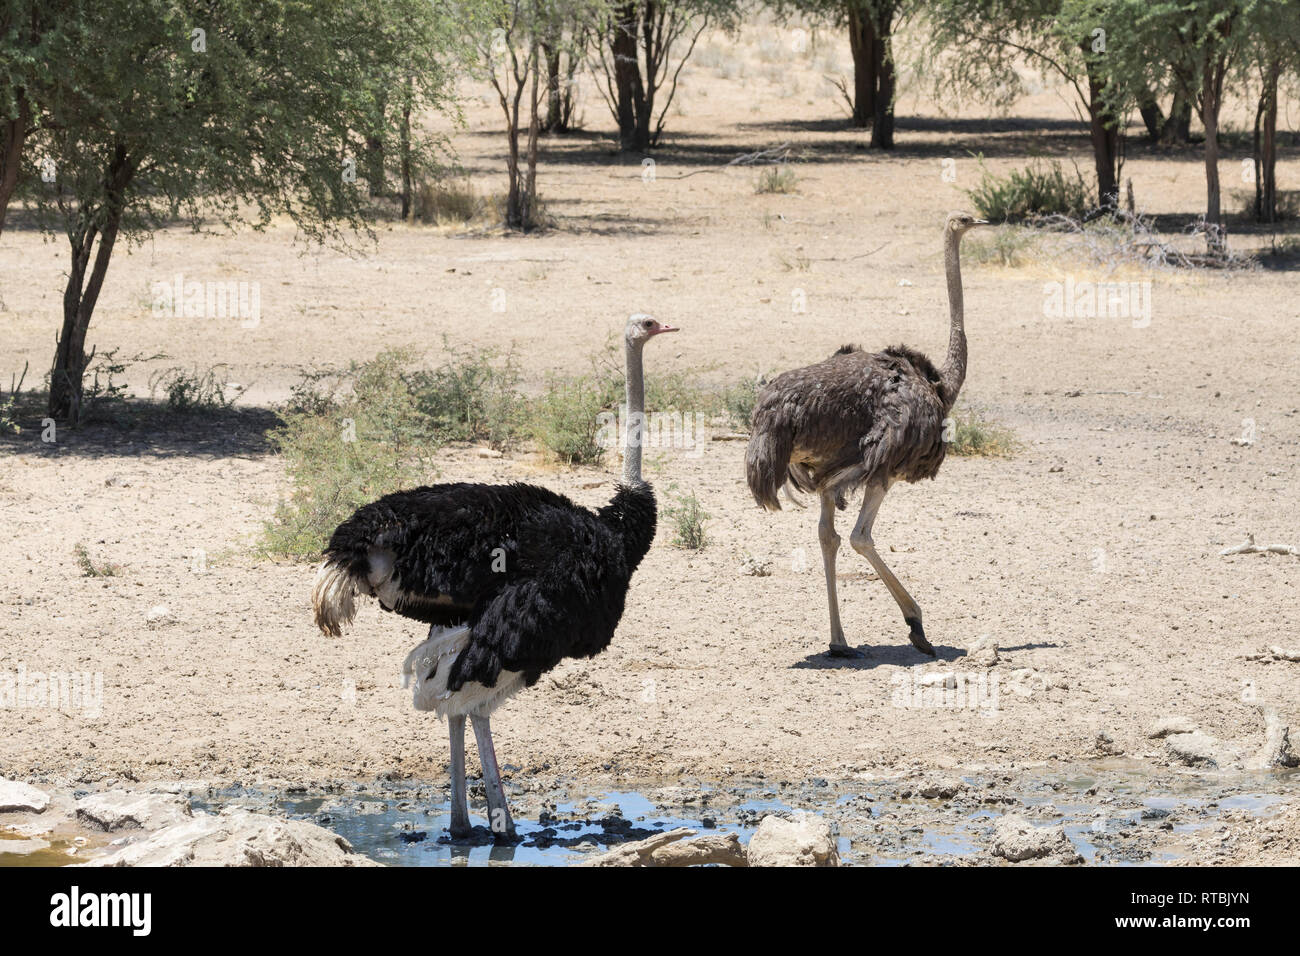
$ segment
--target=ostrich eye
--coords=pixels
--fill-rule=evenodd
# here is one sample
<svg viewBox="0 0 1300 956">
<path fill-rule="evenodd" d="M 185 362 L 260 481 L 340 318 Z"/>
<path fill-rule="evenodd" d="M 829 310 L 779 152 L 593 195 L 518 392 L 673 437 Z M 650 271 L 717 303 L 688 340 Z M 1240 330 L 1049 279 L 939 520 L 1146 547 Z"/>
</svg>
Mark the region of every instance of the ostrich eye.
<svg viewBox="0 0 1300 956">
<path fill-rule="evenodd" d="M 649 320 L 643 321 L 643 326 L 646 330 L 652 328 L 653 323 Z"/>
</svg>

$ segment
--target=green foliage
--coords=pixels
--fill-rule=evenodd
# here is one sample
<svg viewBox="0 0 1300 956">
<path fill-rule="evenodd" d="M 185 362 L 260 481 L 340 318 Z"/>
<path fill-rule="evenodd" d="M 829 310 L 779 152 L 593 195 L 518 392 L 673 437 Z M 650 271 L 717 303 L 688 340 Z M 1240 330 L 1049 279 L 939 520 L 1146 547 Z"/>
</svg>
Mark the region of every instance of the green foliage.
<svg viewBox="0 0 1300 956">
<path fill-rule="evenodd" d="M 691 550 L 703 550 L 709 542 L 704 525 L 711 516 L 702 509 L 693 490 L 687 495 L 677 494 L 673 496 L 673 503 L 664 508 L 664 514 L 670 521 L 674 530 L 673 545 L 680 548 Z M 669 488 L 670 493 L 675 489 Z"/>
<path fill-rule="evenodd" d="M 982 217 L 994 222 L 1022 222 L 1038 216 L 1062 214 L 1077 218 L 1088 208 L 1090 189 L 1076 167 L 1074 177 L 1068 177 L 1058 159 L 1047 162 L 1037 158 L 1026 168 L 1011 171 L 1005 178 L 998 176 L 985 168 L 982 157 L 978 157 L 982 177 L 976 187 L 966 191 L 977 211 Z"/>
<path fill-rule="evenodd" d="M 719 395 L 724 410 L 736 427 L 748 430 L 751 426 L 757 396 L 764 383 L 760 375 L 743 380 L 737 384 L 725 386 Z"/>
<path fill-rule="evenodd" d="M 527 407 L 519 390 L 520 370 L 511 353 L 503 356 L 494 348 L 462 353 L 443 343 L 453 357 L 433 372 L 415 372 L 410 379 L 418 410 L 428 418 L 434 431 L 441 440 L 484 442 L 495 449 L 504 450 L 517 444 L 527 433 Z"/>
<path fill-rule="evenodd" d="M 954 411 L 948 424 L 949 428 L 946 437 L 949 441 L 949 452 L 956 455 L 971 457 L 1010 457 L 1019 447 L 1019 443 L 1010 429 L 986 417 L 976 409 L 967 407 Z"/>
<path fill-rule="evenodd" d="M 598 415 L 617 407 L 615 399 L 611 399 L 610 381 L 596 373 L 570 378 L 554 377 L 548 380 L 545 392 L 535 406 L 532 434 L 540 446 L 554 459 L 570 465 L 599 463 L 607 450 L 601 443 Z"/>
<path fill-rule="evenodd" d="M 388 350 L 367 363 L 352 366 L 330 390 L 320 390 L 321 376 L 296 393 L 295 401 L 283 411 L 284 424 L 270 435 L 284 461 L 292 490 L 264 528 L 263 547 L 268 553 L 302 559 L 318 556 L 335 527 L 357 508 L 387 493 L 422 482 L 428 475 L 427 459 L 438 445 L 409 382 L 410 354 Z"/>
<path fill-rule="evenodd" d="M 111 577 L 118 576 L 122 570 L 121 566 L 110 562 L 97 562 L 93 559 L 84 543 L 77 542 L 73 549 L 74 558 L 83 577 Z"/>
</svg>

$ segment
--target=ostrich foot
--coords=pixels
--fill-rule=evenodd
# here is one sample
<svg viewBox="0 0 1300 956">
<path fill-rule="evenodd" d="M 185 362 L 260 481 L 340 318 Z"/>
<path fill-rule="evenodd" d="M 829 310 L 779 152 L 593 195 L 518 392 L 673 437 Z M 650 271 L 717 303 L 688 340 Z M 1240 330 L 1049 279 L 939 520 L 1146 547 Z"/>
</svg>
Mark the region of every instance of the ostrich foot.
<svg viewBox="0 0 1300 956">
<path fill-rule="evenodd" d="M 865 658 L 867 655 L 862 651 L 845 644 L 831 644 L 827 652 L 829 656 L 850 659 L 858 659 Z"/>
<path fill-rule="evenodd" d="M 933 647 L 926 638 L 920 618 L 906 618 L 905 622 L 910 626 L 909 641 L 920 651 L 932 657 L 937 657 L 937 653 Z"/>
</svg>

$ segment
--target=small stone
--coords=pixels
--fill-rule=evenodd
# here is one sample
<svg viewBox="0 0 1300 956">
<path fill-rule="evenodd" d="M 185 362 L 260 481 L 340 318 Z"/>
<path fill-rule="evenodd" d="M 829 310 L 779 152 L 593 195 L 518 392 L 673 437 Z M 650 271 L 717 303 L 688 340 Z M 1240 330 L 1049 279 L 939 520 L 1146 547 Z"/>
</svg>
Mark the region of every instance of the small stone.
<svg viewBox="0 0 1300 956">
<path fill-rule="evenodd" d="M 479 447 L 475 449 L 477 457 L 485 459 L 498 459 L 504 457 L 501 451 L 485 447 Z"/>
<path fill-rule="evenodd" d="M 1123 748 L 1116 744 L 1111 734 L 1105 731 L 1100 731 L 1096 736 L 1094 743 L 1095 750 L 1102 755 L 1115 756 L 1123 754 Z"/>
<path fill-rule="evenodd" d="M 165 605 L 157 605 L 149 609 L 146 615 L 146 621 L 150 623 L 164 623 L 172 620 L 172 615 L 170 609 Z"/>
<path fill-rule="evenodd" d="M 971 663 L 987 667 L 993 666 L 999 662 L 999 650 L 995 640 L 992 636 L 986 634 L 979 637 L 973 642 L 967 650 L 967 658 Z"/>
</svg>

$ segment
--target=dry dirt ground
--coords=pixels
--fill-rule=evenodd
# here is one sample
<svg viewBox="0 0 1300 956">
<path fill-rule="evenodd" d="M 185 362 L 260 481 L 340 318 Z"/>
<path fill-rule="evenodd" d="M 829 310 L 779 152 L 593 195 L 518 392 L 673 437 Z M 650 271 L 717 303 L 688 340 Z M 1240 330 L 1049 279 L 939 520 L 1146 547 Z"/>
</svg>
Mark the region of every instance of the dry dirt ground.
<svg viewBox="0 0 1300 956">
<path fill-rule="evenodd" d="M 167 355 L 131 365 L 125 379 L 141 396 L 160 367 L 224 364 L 246 391 L 235 414 L 132 428 L 92 428 L 43 444 L 31 430 L 0 445 L 0 518 L 8 534 L 0 578 L 0 670 L 102 672 L 103 713 L 0 708 L 0 774 L 31 779 L 260 780 L 443 776 L 447 753 L 443 726 L 413 710 L 396 674 L 418 631 L 368 605 L 344 639 L 322 638 L 310 621 L 311 566 L 262 560 L 254 551 L 260 529 L 287 485 L 262 436 L 269 414 L 305 367 L 344 364 L 392 346 L 417 346 L 436 364 L 451 345 L 514 345 L 533 388 L 552 370 L 578 371 L 631 311 L 646 310 L 686 330 L 648 348 L 647 371 L 697 368 L 718 384 L 819 360 L 845 341 L 876 347 L 904 341 L 941 358 L 948 332 L 938 224 L 978 176 L 973 151 L 1004 172 L 1036 153 L 1088 162 L 1086 137 L 1061 92 L 1039 89 L 1004 119 L 908 93 L 901 103 L 897 151 L 867 151 L 864 134 L 845 128 L 822 77 L 827 53 L 773 60 L 771 31 L 750 30 L 738 46 L 716 37 L 686 79 L 652 178 L 612 149 L 603 104 L 587 96 L 588 134 L 547 142 L 539 179 L 557 228 L 530 238 L 392 224 L 358 257 L 294 246 L 291 229 L 205 237 L 174 228 L 114 260 L 89 339 L 121 357 Z M 844 628 L 865 659 L 831 660 L 813 511 L 759 512 L 743 484 L 743 441 L 650 452 L 650 478 L 697 494 L 709 516 L 707 550 L 674 549 L 665 528 L 637 575 L 615 643 L 596 660 L 565 663 L 495 717 L 499 754 L 514 767 L 562 769 L 582 777 L 762 774 L 778 778 L 997 767 L 1019 772 L 1093 759 L 1101 732 L 1129 759 L 1165 765 L 1164 746 L 1147 735 L 1158 719 L 1176 714 L 1251 753 L 1263 740 L 1258 700 L 1300 725 L 1300 663 L 1247 659 L 1269 645 L 1300 646 L 1300 557 L 1218 554 L 1253 531 L 1260 543 L 1300 544 L 1295 518 L 1300 430 L 1295 266 L 1235 272 L 1124 271 L 1121 278 L 1150 282 L 1151 320 L 1045 316 L 1043 283 L 1100 275 L 1058 260 L 1011 268 L 965 263 L 970 368 L 963 398 L 1013 428 L 1023 447 L 1010 460 L 949 458 L 936 482 L 894 487 L 875 529 L 888 561 L 922 606 L 938 662 L 914 652 L 892 598 L 845 542 L 840 561 Z M 0 239 L 0 375 L 47 366 L 61 300 L 67 245 L 15 227 Z M 1147 148 L 1134 136 L 1127 165 L 1139 205 L 1175 233 L 1204 205 L 1199 152 Z M 537 481 L 592 506 L 609 498 L 618 464 L 567 471 L 526 452 L 491 461 L 452 447 L 429 480 Z M 260 283 L 262 320 L 166 319 L 150 313 L 150 287 L 176 276 Z M 497 115 L 476 88 L 455 146 L 480 189 L 501 189 L 502 143 Z M 943 672 L 998 675 L 996 708 L 899 706 L 916 681 Z M 790 142 L 803 152 L 795 194 L 756 195 L 753 169 L 718 169 L 737 154 Z M 964 659 L 964 649 L 986 634 L 1001 648 L 1001 662 L 989 670 Z M 114 577 L 84 577 L 73 550 L 122 567 Z M 1248 140 L 1238 136 L 1224 152 L 1225 180 L 1234 186 Z M 1300 182 L 1300 157 L 1287 145 L 1278 171 L 1283 187 Z M 1234 249 L 1269 242 L 1234 219 Z M 772 562 L 770 576 L 741 575 L 747 555 Z M 1231 120 L 1241 129 L 1249 108 L 1237 102 Z"/>
</svg>

